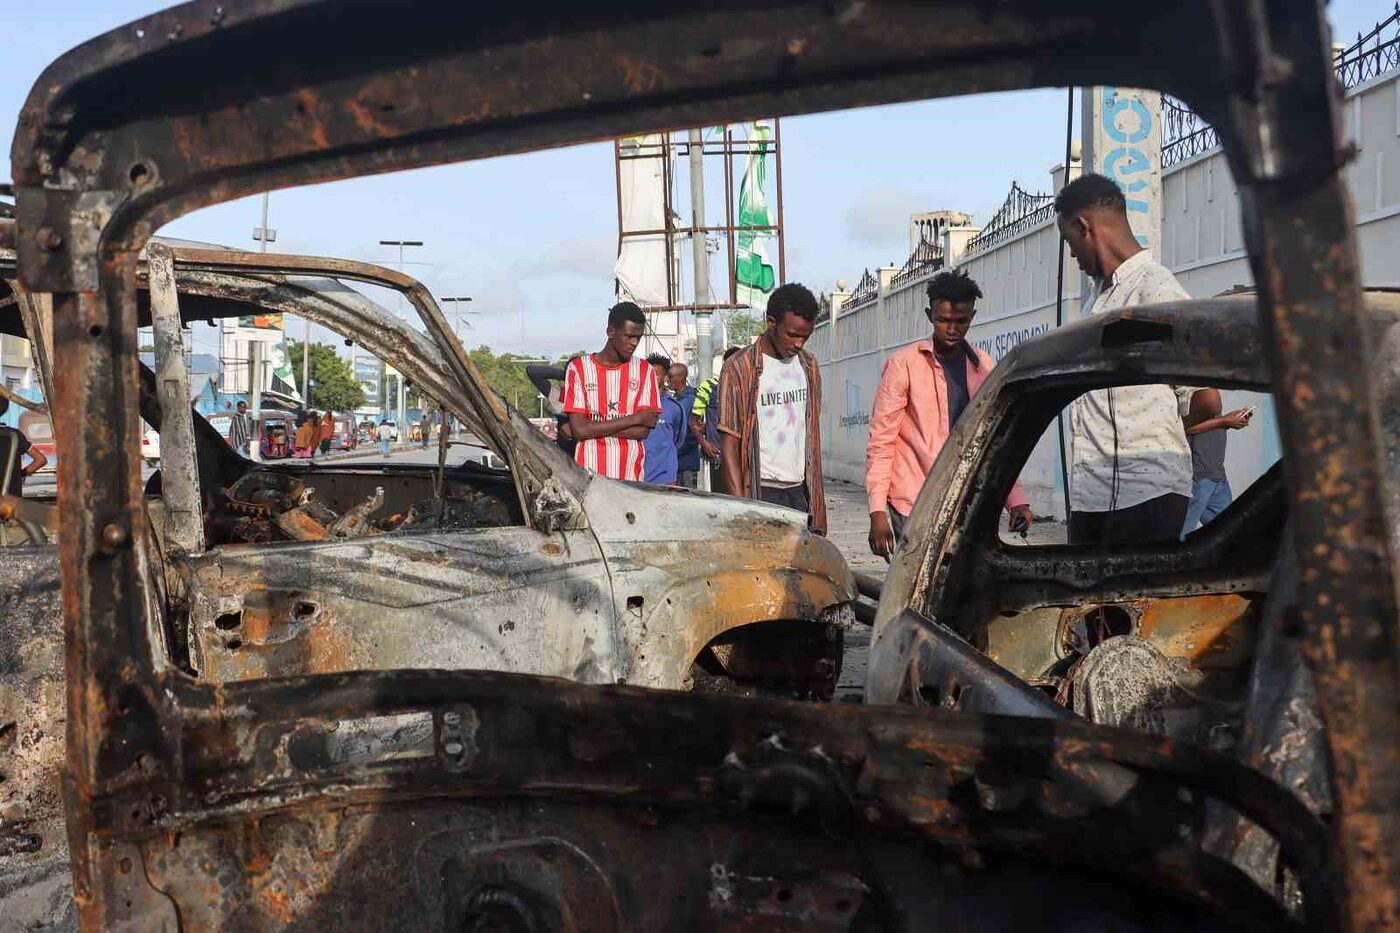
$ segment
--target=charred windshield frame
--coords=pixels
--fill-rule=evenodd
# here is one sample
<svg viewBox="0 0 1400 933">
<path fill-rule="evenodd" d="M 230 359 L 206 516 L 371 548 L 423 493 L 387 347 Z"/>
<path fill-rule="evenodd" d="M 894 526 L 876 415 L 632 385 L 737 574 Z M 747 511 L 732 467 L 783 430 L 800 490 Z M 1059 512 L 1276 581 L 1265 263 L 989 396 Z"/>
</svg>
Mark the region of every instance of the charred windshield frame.
<svg viewBox="0 0 1400 933">
<path fill-rule="evenodd" d="M 1369 407 L 1374 379 L 1365 360 L 1358 263 L 1348 201 L 1339 177 L 1338 104 L 1322 10 L 1311 2 L 1157 4 L 1128 8 L 1109 2 L 743 4 L 741 10 L 672 8 L 625 2 L 558 7 L 500 6 L 458 15 L 432 3 L 331 5 L 310 0 L 197 0 L 113 31 L 63 56 L 41 76 L 21 114 L 13 151 L 21 278 L 30 289 L 54 294 L 55 339 L 70 374 L 55 387 L 68 663 L 69 803 L 78 900 L 93 923 L 120 901 L 99 836 L 157 827 L 172 808 L 197 806 L 177 780 L 189 738 L 217 748 L 210 711 L 244 700 L 266 713 L 302 694 L 279 684 L 220 696 L 178 680 L 160 661 L 137 443 L 136 270 L 138 249 L 161 225 L 203 206 L 274 188 L 602 138 L 649 129 L 1023 87 L 1113 83 L 1172 92 L 1217 129 L 1237 182 L 1286 453 L 1287 482 L 1302 569 L 1298 624 L 1308 633 L 1338 794 L 1335 844 L 1349 919 L 1358 926 L 1394 919 L 1397 894 L 1397 678 L 1396 593 L 1381 502 L 1385 501 L 1377 413 Z M 344 700 L 438 706 L 470 676 L 439 680 L 382 678 Z M 442 342 L 446 322 L 431 314 L 430 331 Z"/>
</svg>

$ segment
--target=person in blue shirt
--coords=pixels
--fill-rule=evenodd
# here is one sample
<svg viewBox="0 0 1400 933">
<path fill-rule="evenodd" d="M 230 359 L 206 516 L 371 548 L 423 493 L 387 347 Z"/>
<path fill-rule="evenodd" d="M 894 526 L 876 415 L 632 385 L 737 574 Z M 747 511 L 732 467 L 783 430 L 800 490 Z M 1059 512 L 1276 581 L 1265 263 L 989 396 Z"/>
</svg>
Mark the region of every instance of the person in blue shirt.
<svg viewBox="0 0 1400 933">
<path fill-rule="evenodd" d="M 688 428 L 688 416 L 686 430 L 682 430 L 682 438 L 678 448 L 678 484 L 692 489 L 697 488 L 700 463 L 700 442 Z M 684 363 L 672 363 L 669 369 L 666 382 L 683 415 L 687 416 L 693 410 L 697 389 L 688 384 L 689 369 Z"/>
<path fill-rule="evenodd" d="M 667 392 L 661 391 L 661 412 L 656 424 L 645 439 L 644 482 L 666 485 L 676 485 L 678 468 L 678 454 L 687 426 L 687 420 L 678 403 Z M 647 357 L 660 386 L 665 386 L 671 363 L 668 357 L 658 353 Z"/>
</svg>

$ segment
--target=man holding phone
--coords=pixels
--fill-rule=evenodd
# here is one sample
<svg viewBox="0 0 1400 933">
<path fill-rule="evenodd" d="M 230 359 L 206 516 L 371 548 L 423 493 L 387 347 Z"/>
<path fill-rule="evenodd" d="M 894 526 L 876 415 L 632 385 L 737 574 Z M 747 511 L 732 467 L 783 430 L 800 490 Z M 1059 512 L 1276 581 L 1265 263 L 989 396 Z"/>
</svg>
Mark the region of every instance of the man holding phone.
<svg viewBox="0 0 1400 933">
<path fill-rule="evenodd" d="M 1193 482 L 1192 496 L 1180 536 L 1183 540 L 1187 534 L 1212 520 L 1234 501 L 1224 466 L 1228 430 L 1246 428 L 1255 410 L 1252 406 L 1221 414 L 1223 405 L 1219 390 L 1211 388 L 1196 389 L 1190 396 L 1189 407 L 1183 414 L 1183 421 L 1192 456 Z"/>
</svg>

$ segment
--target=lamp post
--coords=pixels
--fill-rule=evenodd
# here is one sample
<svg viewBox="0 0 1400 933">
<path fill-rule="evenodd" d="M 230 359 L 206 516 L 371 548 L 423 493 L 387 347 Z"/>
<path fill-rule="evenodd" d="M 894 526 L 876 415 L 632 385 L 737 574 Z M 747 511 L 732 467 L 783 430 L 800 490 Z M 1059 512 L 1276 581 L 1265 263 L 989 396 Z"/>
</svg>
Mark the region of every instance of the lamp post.
<svg viewBox="0 0 1400 933">
<path fill-rule="evenodd" d="M 460 302 L 472 302 L 471 296 L 450 296 L 440 299 L 444 302 L 453 302 L 454 330 L 460 342 L 461 338 L 462 340 L 460 331 L 462 322 L 461 315 L 466 314 L 479 313 L 469 309 L 465 312 L 461 311 L 460 306 Z M 468 321 L 466 326 L 470 329 L 471 325 Z"/>
<path fill-rule="evenodd" d="M 405 267 L 404 252 L 405 248 L 416 248 L 424 246 L 424 242 L 417 240 L 380 240 L 378 244 L 393 247 L 397 247 L 399 256 L 398 261 L 398 271 L 403 272 Z M 384 364 L 381 359 L 380 374 L 380 387 L 381 411 L 384 411 L 384 395 L 386 387 L 386 382 Z M 404 296 L 400 291 L 397 301 L 397 311 L 402 318 Z"/>
</svg>

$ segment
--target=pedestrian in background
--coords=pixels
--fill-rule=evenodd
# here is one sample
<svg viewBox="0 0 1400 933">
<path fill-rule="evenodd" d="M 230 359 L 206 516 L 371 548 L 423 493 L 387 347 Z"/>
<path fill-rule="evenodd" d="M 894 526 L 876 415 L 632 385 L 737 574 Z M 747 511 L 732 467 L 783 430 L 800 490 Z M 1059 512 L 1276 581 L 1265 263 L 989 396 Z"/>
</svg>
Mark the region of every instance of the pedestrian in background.
<svg viewBox="0 0 1400 933">
<path fill-rule="evenodd" d="M 657 382 L 660 411 L 657 421 L 645 440 L 644 480 L 649 483 L 672 485 L 677 484 L 679 447 L 685 435 L 686 418 L 678 403 L 668 392 L 659 388 L 665 384 L 672 364 L 668 357 L 658 353 L 650 355 L 647 361 Z"/>
<path fill-rule="evenodd" d="M 252 426 L 246 402 L 240 400 L 230 420 L 230 443 L 235 450 L 245 456 L 250 455 L 250 448 L 252 432 Z"/>
<path fill-rule="evenodd" d="M 309 412 L 296 430 L 294 441 L 294 458 L 312 458 L 318 439 L 318 419 L 315 412 Z"/>
<path fill-rule="evenodd" d="M 1213 388 L 1202 388 L 1192 392 L 1183 420 L 1192 458 L 1193 490 L 1180 538 L 1211 521 L 1234 501 L 1225 468 L 1225 459 L 1228 431 L 1248 428 L 1254 411 L 1253 407 L 1245 407 L 1221 415 L 1223 404 L 1219 391 Z"/>
<path fill-rule="evenodd" d="M 776 288 L 769 298 L 766 310 L 766 329 L 755 343 L 739 351 L 724 364 L 719 385 L 720 406 L 719 419 L 723 469 L 730 492 L 807 512 L 811 530 L 826 534 L 827 516 L 821 465 L 820 411 L 821 405 L 820 373 L 816 358 L 802 348 L 813 331 L 818 309 L 815 297 L 807 287 L 791 282 Z"/>
<path fill-rule="evenodd" d="M 1088 391 L 1071 403 L 1070 543 L 1115 546 L 1179 540 L 1192 494 L 1191 456 L 1174 389 L 1167 385 L 1140 385 Z M 1128 221 L 1125 196 L 1117 184 L 1103 175 L 1085 174 L 1065 186 L 1054 201 L 1058 228 L 1081 270 L 1092 278 L 1091 313 L 1099 314 L 1123 308 L 1190 298 L 1172 274 L 1140 245 Z"/>
<path fill-rule="evenodd" d="M 46 456 L 34 447 L 21 430 L 0 424 L 0 479 L 5 480 L 4 493 L 13 496 L 22 496 L 25 479 L 44 468 L 48 462 Z M 0 395 L 0 417 L 9 411 L 10 400 Z M 27 455 L 30 459 L 28 464 L 22 464 L 22 458 Z"/>
<path fill-rule="evenodd" d="M 985 381 L 995 365 L 989 355 L 965 340 L 976 312 L 975 301 L 983 296 L 977 283 L 963 271 L 943 271 L 928 282 L 926 314 L 933 326 L 932 336 L 896 351 L 884 364 L 870 419 L 865 481 L 870 519 L 869 546 L 875 555 L 889 558 L 904 535 L 905 524 L 934 461 L 970 400 Z M 1026 497 L 1018 482 L 1007 499 L 1010 532 L 1026 532 L 1034 518 Z"/>
<path fill-rule="evenodd" d="M 666 383 L 682 414 L 681 439 L 678 449 L 678 485 L 693 489 L 697 487 L 700 462 L 700 445 L 690 428 L 690 414 L 694 407 L 697 389 L 689 384 L 689 369 L 684 363 L 672 363 L 668 371 Z"/>
<path fill-rule="evenodd" d="M 701 454 L 710 465 L 711 492 L 727 493 L 727 486 L 721 464 L 721 442 L 718 429 L 719 397 L 717 390 L 723 367 L 723 362 L 720 368 L 709 378 L 697 387 L 691 411 L 691 432 L 698 444 Z M 722 361 L 726 362 L 741 349 L 732 345 L 723 352 Z"/>
<path fill-rule="evenodd" d="M 335 421 L 333 413 L 327 409 L 322 415 L 318 431 L 319 451 L 322 456 L 329 453 L 335 430 Z"/>
<path fill-rule="evenodd" d="M 390 447 L 392 438 L 393 427 L 387 419 L 382 419 L 377 428 L 376 434 L 380 447 L 382 456 L 387 457 L 390 452 Z"/>
<path fill-rule="evenodd" d="M 618 480 L 641 481 L 645 474 L 645 441 L 661 414 L 658 382 L 646 363 L 634 354 L 647 325 L 645 315 L 634 302 L 619 302 L 608 311 L 605 346 L 599 351 L 572 359 L 566 368 L 565 407 L 576 442 L 576 463 L 593 472 Z"/>
</svg>

